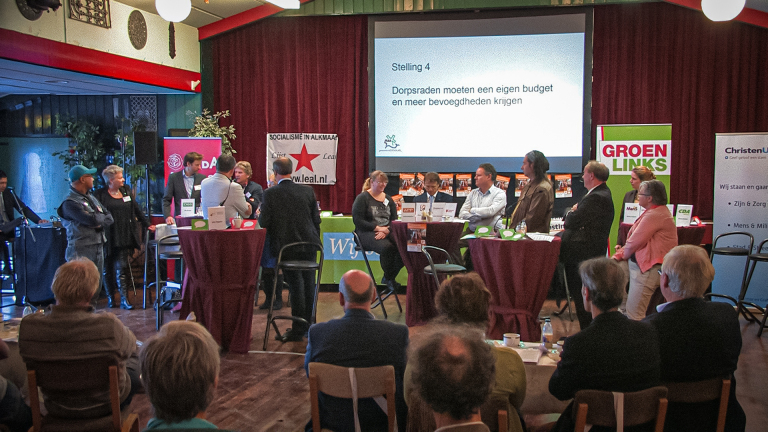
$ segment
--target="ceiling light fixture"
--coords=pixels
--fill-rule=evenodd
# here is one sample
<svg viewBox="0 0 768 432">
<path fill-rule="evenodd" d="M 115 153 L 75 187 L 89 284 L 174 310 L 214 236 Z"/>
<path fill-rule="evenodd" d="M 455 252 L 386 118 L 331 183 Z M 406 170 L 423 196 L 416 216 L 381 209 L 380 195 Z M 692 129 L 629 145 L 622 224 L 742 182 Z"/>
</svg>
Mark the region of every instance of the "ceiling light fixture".
<svg viewBox="0 0 768 432">
<path fill-rule="evenodd" d="M 723 21 L 730 21 L 740 14 L 743 9 L 744 9 L 746 0 L 702 0 L 701 4 L 702 10 L 704 13 L 710 20 L 718 22 Z"/>
<path fill-rule="evenodd" d="M 167 21 L 174 22 L 180 22 L 187 18 L 191 11 L 191 0 L 155 0 L 156 10 L 161 17 Z"/>
<path fill-rule="evenodd" d="M 298 0 L 266 0 L 270 3 L 283 9 L 299 9 L 300 7 L 300 1 Z"/>
</svg>

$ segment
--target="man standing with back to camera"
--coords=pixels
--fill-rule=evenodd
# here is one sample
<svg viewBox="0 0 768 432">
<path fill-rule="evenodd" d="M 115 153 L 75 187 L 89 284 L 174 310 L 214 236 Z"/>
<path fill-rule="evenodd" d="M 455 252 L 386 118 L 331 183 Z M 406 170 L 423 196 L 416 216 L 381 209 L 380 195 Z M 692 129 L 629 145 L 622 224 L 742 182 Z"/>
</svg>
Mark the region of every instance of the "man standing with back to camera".
<svg viewBox="0 0 768 432">
<path fill-rule="evenodd" d="M 291 179 L 293 167 L 292 161 L 286 157 L 279 157 L 272 164 L 277 185 L 265 190 L 259 222 L 262 227 L 267 229 L 268 242 L 273 256 L 278 257 L 281 247 L 296 242 L 309 242 L 321 245 L 319 232 L 321 220 L 314 191 L 311 187 L 296 184 Z M 290 287 L 290 298 L 293 317 L 305 319 L 306 323 L 294 321 L 293 327 L 289 329 L 279 338 L 282 342 L 301 341 L 308 329 L 314 304 L 314 292 L 315 280 L 313 271 L 302 271 L 290 270 L 284 273 L 285 280 Z M 295 247 L 292 252 L 283 256 L 283 260 L 300 260 L 315 261 L 316 249 L 299 250 Z"/>
</svg>

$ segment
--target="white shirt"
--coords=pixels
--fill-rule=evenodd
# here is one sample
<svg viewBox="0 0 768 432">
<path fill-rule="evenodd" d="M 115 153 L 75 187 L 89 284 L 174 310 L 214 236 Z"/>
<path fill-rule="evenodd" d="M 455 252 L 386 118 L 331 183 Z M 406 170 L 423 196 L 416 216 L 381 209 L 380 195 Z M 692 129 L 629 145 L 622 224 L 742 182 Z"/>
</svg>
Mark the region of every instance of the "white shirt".
<svg viewBox="0 0 768 432">
<path fill-rule="evenodd" d="M 492 186 L 483 194 L 479 189 L 473 189 L 467 197 L 459 213 L 459 218 L 469 220 L 469 227 L 470 231 L 474 232 L 477 226 L 492 226 L 497 230 L 503 228 L 502 219 L 506 205 L 506 193 L 496 186 Z"/>
</svg>

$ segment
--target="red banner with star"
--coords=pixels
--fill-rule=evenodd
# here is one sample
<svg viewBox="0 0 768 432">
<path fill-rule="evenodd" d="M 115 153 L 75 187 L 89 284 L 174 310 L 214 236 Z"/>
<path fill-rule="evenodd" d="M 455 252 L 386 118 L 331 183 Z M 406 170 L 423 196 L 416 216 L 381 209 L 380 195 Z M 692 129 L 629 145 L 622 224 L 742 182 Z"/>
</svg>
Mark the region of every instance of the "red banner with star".
<svg viewBox="0 0 768 432">
<path fill-rule="evenodd" d="M 267 133 L 267 179 L 273 174 L 272 163 L 276 158 L 285 156 L 292 160 L 294 169 L 291 178 L 295 183 L 310 184 L 335 185 L 336 181 L 336 159 L 338 144 L 338 136 L 334 134 L 308 133 Z"/>
</svg>

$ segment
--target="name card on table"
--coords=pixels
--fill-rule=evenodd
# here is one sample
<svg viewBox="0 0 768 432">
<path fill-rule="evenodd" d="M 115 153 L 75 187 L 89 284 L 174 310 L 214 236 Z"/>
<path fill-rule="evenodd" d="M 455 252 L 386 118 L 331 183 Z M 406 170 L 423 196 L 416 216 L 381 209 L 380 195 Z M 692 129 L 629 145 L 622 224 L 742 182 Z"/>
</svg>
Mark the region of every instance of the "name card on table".
<svg viewBox="0 0 768 432">
<path fill-rule="evenodd" d="M 428 221 L 427 219 L 427 215 L 429 208 L 429 203 L 413 203 L 416 205 L 415 214 L 415 222 L 424 222 Z"/>
<path fill-rule="evenodd" d="M 675 213 L 675 205 L 673 204 L 667 204 L 666 206 L 669 210 L 671 215 L 674 215 Z"/>
<path fill-rule="evenodd" d="M 624 216 L 623 223 L 633 224 L 641 214 L 641 206 L 637 203 L 624 203 Z"/>
<path fill-rule="evenodd" d="M 476 238 L 492 236 L 494 231 L 493 232 L 493 227 L 489 226 L 477 226 L 475 232 L 475 236 Z"/>
<path fill-rule="evenodd" d="M 456 217 L 457 203 L 445 203 L 444 211 L 443 216 Z"/>
<path fill-rule="evenodd" d="M 676 227 L 682 227 L 689 226 L 691 221 L 693 205 L 678 204 L 677 207 L 676 218 L 675 216 L 676 222 Z"/>
<path fill-rule="evenodd" d="M 446 204 L 447 203 L 441 202 L 434 202 L 432 206 L 432 214 L 436 221 L 439 221 L 444 215 L 444 211 Z"/>
<path fill-rule="evenodd" d="M 209 224 L 207 219 L 195 219 L 191 220 L 191 229 L 196 231 L 201 230 L 209 230 Z"/>
<path fill-rule="evenodd" d="M 324 211 L 321 211 L 320 214 L 321 217 L 332 217 L 333 215 L 332 211 L 328 210 Z"/>
<path fill-rule="evenodd" d="M 415 216 L 416 210 L 416 203 L 402 203 L 402 213 L 401 220 L 404 222 L 416 222 Z"/>
<path fill-rule="evenodd" d="M 208 208 L 208 220 L 209 230 L 225 230 L 227 227 L 225 213 L 225 207 L 221 206 L 214 206 Z"/>
<path fill-rule="evenodd" d="M 256 220 L 243 220 L 242 224 L 240 229 L 244 230 L 248 229 L 249 230 L 254 230 L 256 229 L 258 225 L 258 221 Z"/>
<path fill-rule="evenodd" d="M 503 229 L 499 231 L 500 237 L 501 239 L 506 240 L 516 241 L 521 239 L 525 237 L 525 234 L 519 233 L 518 233 L 513 229 Z"/>
<path fill-rule="evenodd" d="M 180 216 L 185 217 L 191 217 L 195 215 L 195 199 L 181 199 L 181 212 Z"/>
</svg>

